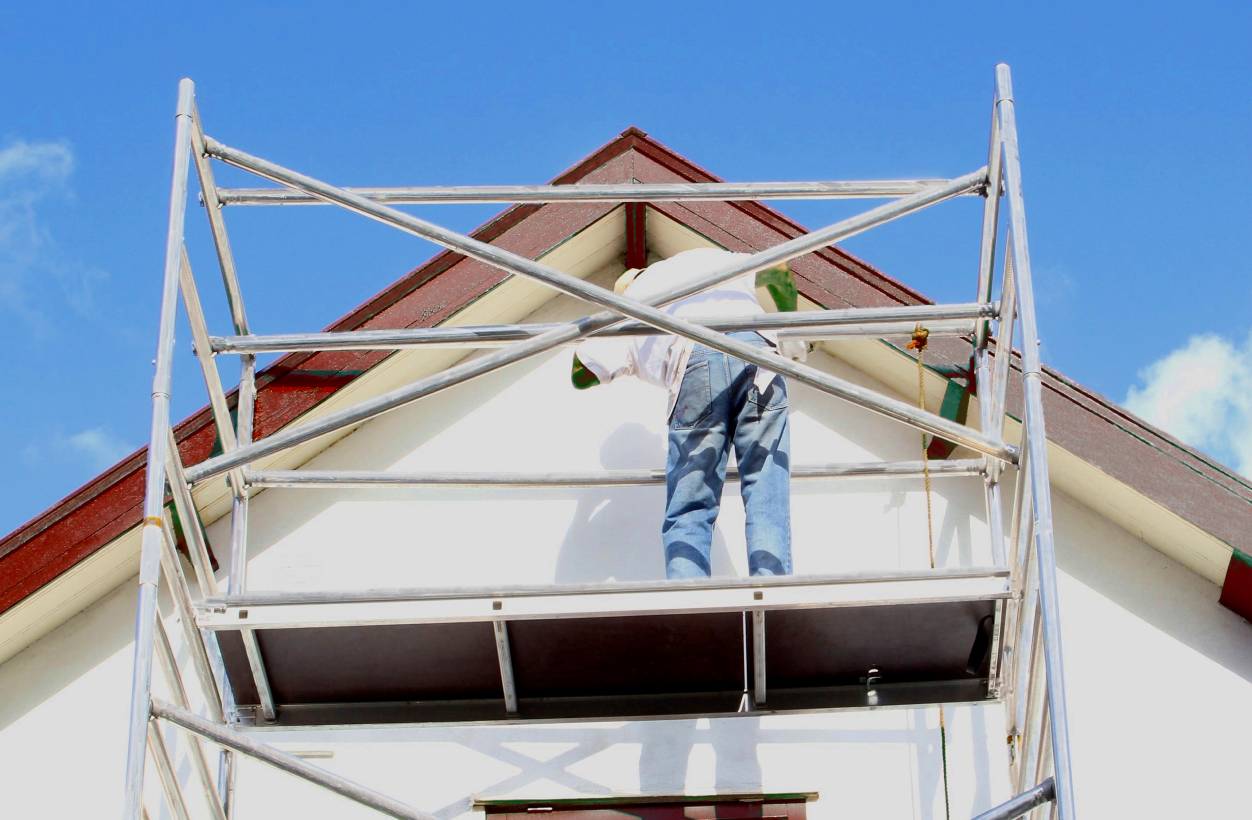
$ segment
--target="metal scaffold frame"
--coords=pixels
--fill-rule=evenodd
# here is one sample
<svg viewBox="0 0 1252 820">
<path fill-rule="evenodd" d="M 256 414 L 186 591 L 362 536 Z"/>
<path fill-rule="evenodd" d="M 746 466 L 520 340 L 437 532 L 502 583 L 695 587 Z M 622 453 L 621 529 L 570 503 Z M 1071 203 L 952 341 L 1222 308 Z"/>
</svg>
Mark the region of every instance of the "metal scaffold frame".
<svg viewBox="0 0 1252 820">
<path fill-rule="evenodd" d="M 766 703 L 765 612 L 776 608 L 976 600 L 995 602 L 989 689 L 1007 708 L 1014 798 L 980 818 L 1015 818 L 1044 805 L 1063 820 L 1076 818 L 1070 763 L 1038 337 L 1010 71 L 998 65 L 987 166 L 951 180 L 366 188 L 339 188 L 221 143 L 204 133 L 190 79 L 180 81 L 144 504 L 124 805 L 126 820 L 141 818 L 146 760 L 151 754 L 170 812 L 189 816 L 161 726 L 178 727 L 192 739 L 187 751 L 213 817 L 233 817 L 235 754 L 248 755 L 394 817 L 428 819 L 429 815 L 260 742 L 235 726 L 235 706 L 215 639 L 220 630 L 239 632 L 265 720 L 274 720 L 278 711 L 254 629 L 270 626 L 328 626 L 480 619 L 494 626 L 506 711 L 518 712 L 507 624 L 510 619 L 680 612 L 752 612 L 754 702 Z M 248 499 L 256 489 L 390 486 L 525 487 L 595 487 L 662 483 L 662 471 L 478 473 L 252 469 L 257 461 L 588 335 L 678 334 L 973 451 L 976 456 L 929 464 L 931 477 L 980 477 L 984 487 L 994 566 L 912 572 L 478 590 L 375 590 L 358 593 L 248 593 L 246 584 Z M 605 309 L 570 323 L 259 335 L 251 334 L 222 211 L 224 205 L 334 204 Z M 495 202 L 632 202 L 887 198 L 884 204 L 763 251 L 644 302 L 622 296 L 542 264 L 395 209 L 397 204 Z M 967 304 L 808 311 L 696 323 L 667 314 L 659 308 L 741 276 L 762 271 L 951 198 L 969 195 L 984 197 L 976 301 Z M 768 328 L 801 339 L 905 336 L 918 326 L 972 339 L 980 402 L 976 429 L 727 336 L 731 330 Z M 390 350 L 428 346 L 499 348 L 350 407 L 254 439 L 256 354 L 275 351 Z M 177 303 L 181 296 L 223 452 L 191 467 L 181 463 L 169 411 Z M 190 168 L 195 167 L 229 307 L 232 335 L 210 335 L 183 239 Z M 191 487 L 225 474 L 231 494 L 231 561 L 226 593 L 220 591 Z M 167 583 L 206 714 L 194 712 L 156 603 L 160 581 Z M 794 478 L 921 477 L 928 465 L 914 462 L 797 465 Z M 1017 444 L 1006 442 L 1007 397 L 1016 331 L 1024 410 Z M 280 188 L 222 189 L 213 180 L 214 159 L 277 183 Z M 242 373 L 234 422 L 214 356 L 239 355 Z M 189 583 L 177 554 L 167 492 L 185 537 L 196 585 Z M 172 703 L 152 696 L 154 656 L 168 681 Z M 209 744 L 221 748 L 216 779 L 211 774 Z M 1006 250 L 996 253 L 1002 221 L 1007 221 Z M 996 257 L 1004 260 L 996 289 Z"/>
</svg>

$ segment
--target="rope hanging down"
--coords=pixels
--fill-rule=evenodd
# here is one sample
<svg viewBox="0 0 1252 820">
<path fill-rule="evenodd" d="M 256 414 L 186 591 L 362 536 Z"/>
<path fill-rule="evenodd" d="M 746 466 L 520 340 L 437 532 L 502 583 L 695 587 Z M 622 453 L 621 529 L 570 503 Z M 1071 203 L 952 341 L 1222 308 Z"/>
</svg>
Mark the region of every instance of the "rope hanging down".
<svg viewBox="0 0 1252 820">
<path fill-rule="evenodd" d="M 932 482 L 929 467 L 929 458 L 926 434 L 921 433 L 921 442 L 923 475 L 926 505 L 929 562 L 932 570 L 936 568 L 936 555 L 933 520 Z M 906 347 L 917 352 L 916 361 L 917 367 L 918 407 L 925 412 L 926 406 L 924 379 L 925 368 L 924 361 L 924 351 L 928 343 L 929 330 L 918 323 Z M 945 717 L 943 704 L 939 704 L 938 710 L 945 812 L 945 817 L 951 818 L 949 799 Z"/>
</svg>

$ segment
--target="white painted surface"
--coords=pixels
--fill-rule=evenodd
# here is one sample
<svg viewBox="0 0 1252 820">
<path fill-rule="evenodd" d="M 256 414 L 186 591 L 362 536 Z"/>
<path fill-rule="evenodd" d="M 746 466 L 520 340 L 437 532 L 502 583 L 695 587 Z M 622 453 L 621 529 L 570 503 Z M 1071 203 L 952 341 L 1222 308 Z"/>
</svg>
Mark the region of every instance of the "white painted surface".
<svg viewBox="0 0 1252 820">
<path fill-rule="evenodd" d="M 465 815 L 473 798 L 510 796 L 542 799 L 597 794 L 817 791 L 811 813 L 824 817 L 943 818 L 935 709 L 707 720 L 262 733 L 288 750 L 332 753 L 315 762 L 449 818 Z M 1216 605 L 1217 588 L 1062 495 L 1056 521 L 1077 785 L 1083 817 L 1219 816 L 1241 805 L 1240 746 L 1252 731 L 1252 632 L 1244 621 Z M 660 487 L 577 491 L 268 491 L 252 505 L 252 589 L 348 589 L 366 586 L 645 579 L 660 576 Z M 371 423 L 316 458 L 309 466 L 526 470 L 658 466 L 662 460 L 663 393 L 629 382 L 577 394 L 567 385 L 568 352 L 485 378 Z M 115 817 L 120 802 L 134 594 L 130 582 L 0 667 L 0 776 L 6 817 Z M 797 483 L 794 496 L 795 562 L 800 573 L 926 567 L 924 499 L 916 480 Z M 916 458 L 919 440 L 909 430 L 794 387 L 793 452 L 796 462 Z M 948 710 L 952 817 L 966 816 L 1008 797 L 1002 709 L 993 705 Z M 238 816 L 374 816 L 307 784 L 249 762 L 240 769 Z M 936 515 L 940 565 L 985 563 L 988 556 L 977 480 L 937 481 Z M 718 574 L 743 573 L 742 508 L 729 487 L 713 553 Z M 837 361 L 817 355 L 817 365 L 869 382 Z M 210 531 L 220 556 L 227 541 L 224 522 Z M 569 306 L 553 305 L 534 319 L 563 314 Z M 195 785 L 186 759 L 179 757 L 184 783 Z"/>
<path fill-rule="evenodd" d="M 250 590 L 358 589 L 377 585 L 410 586 L 654 579 L 664 574 L 659 535 L 664 489 L 659 487 L 528 490 L 476 490 L 448 489 L 270 490 L 256 498 L 249 518 L 254 548 L 248 571 Z M 305 465 L 317 469 L 537 471 L 665 466 L 665 393 L 631 378 L 581 392 L 569 384 L 570 352 L 558 351 L 427 399 L 374 421 Z M 880 569 L 920 569 L 928 566 L 924 496 L 918 479 L 797 482 L 793 488 L 793 553 L 797 571 L 817 573 Z M 837 403 L 802 385 L 792 385 L 792 455 L 794 463 L 919 459 L 920 436 L 887 419 Z M 936 480 L 935 517 L 939 566 L 990 564 L 980 483 L 968 478 Z M 727 491 L 714 539 L 714 574 L 746 573 L 742 505 L 732 484 Z M 811 362 L 836 374 L 866 382 L 865 377 L 832 357 L 815 353 Z M 566 299 L 533 315 L 536 322 L 565 318 L 570 313 Z M 227 543 L 229 523 L 223 519 L 209 529 L 212 543 Z"/>
</svg>

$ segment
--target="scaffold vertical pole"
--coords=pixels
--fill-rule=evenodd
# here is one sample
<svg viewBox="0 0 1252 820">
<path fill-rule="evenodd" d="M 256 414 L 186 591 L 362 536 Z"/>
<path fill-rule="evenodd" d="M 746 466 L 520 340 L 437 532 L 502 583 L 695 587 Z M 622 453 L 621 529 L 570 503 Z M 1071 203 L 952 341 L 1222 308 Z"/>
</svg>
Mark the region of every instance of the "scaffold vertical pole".
<svg viewBox="0 0 1252 820">
<path fill-rule="evenodd" d="M 1021 329 L 1025 437 L 1031 475 L 1031 505 L 1035 522 L 1035 560 L 1037 564 L 1044 662 L 1057 810 L 1060 820 L 1073 820 L 1075 815 L 1061 641 L 1051 500 L 1042 396 L 1042 374 L 1027 233 L 1010 67 L 1002 63 L 997 66 L 997 108 L 999 113 L 1004 153 L 1005 182 L 1017 286 Z"/>
<path fill-rule="evenodd" d="M 191 113 L 194 102 L 194 83 L 185 77 L 179 84 L 174 156 L 158 337 L 152 393 L 152 417 L 147 459 L 133 668 L 132 673 L 123 820 L 139 820 L 143 811 L 142 796 L 151 700 L 151 689 L 163 531 L 163 511 L 166 482 L 166 452 L 170 422 L 169 402 L 172 377 L 172 361 L 189 170 Z"/>
<path fill-rule="evenodd" d="M 993 297 L 1001 183 L 1001 150 L 998 117 L 993 104 L 988 151 L 988 176 L 985 192 L 979 254 L 977 303 L 990 305 Z M 987 435 L 994 429 L 996 437 L 1002 437 L 1004 425 L 988 395 L 994 393 L 988 346 L 989 319 L 976 322 L 972 380 L 979 408 L 979 429 Z M 1005 565 L 1006 558 L 999 461 L 985 456 L 984 496 L 992 564 Z M 988 672 L 989 691 L 994 695 L 999 695 L 1002 676 L 1001 661 L 1001 640 L 1006 614 L 1006 602 L 996 602 L 992 632 L 992 647 Z"/>
</svg>

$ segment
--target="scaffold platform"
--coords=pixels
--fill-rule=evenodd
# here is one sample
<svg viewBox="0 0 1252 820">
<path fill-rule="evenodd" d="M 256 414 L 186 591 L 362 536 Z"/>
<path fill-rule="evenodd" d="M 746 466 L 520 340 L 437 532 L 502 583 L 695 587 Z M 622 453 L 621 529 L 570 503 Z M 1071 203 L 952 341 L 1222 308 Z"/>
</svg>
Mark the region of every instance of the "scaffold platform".
<svg viewBox="0 0 1252 820">
<path fill-rule="evenodd" d="M 252 594 L 204 602 L 198 624 L 216 631 L 235 701 L 255 723 L 261 703 L 239 630 L 245 624 L 259 643 L 280 725 L 606 718 L 723 714 L 745 711 L 745 696 L 754 711 L 794 711 L 975 701 L 987 698 L 995 602 L 1009 598 L 1008 572 L 989 570 L 952 571 L 595 585 L 312 594 Z"/>
</svg>

